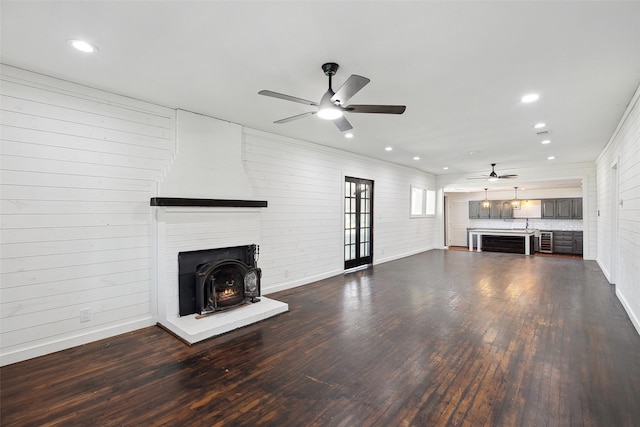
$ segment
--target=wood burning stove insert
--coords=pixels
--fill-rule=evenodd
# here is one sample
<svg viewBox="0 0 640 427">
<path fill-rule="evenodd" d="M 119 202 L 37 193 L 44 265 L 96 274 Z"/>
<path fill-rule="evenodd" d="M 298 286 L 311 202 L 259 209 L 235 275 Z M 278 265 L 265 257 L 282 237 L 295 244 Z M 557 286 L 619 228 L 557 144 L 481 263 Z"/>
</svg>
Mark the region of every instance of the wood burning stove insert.
<svg viewBox="0 0 640 427">
<path fill-rule="evenodd" d="M 178 256 L 179 272 L 179 316 L 194 314 L 205 315 L 242 305 L 246 303 L 254 303 L 259 301 L 260 291 L 261 269 L 256 266 L 260 248 L 256 245 L 249 245 L 227 248 L 185 252 L 180 252 Z"/>
</svg>

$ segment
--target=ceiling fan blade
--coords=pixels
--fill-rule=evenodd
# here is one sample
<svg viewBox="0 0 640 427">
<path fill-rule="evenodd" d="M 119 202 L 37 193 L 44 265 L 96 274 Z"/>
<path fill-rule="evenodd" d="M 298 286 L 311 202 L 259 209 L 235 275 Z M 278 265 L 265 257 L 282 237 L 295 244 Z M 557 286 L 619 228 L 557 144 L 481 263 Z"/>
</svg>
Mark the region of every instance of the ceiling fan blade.
<svg viewBox="0 0 640 427">
<path fill-rule="evenodd" d="M 353 129 L 353 128 L 349 121 L 343 116 L 333 120 L 333 121 L 340 131 L 344 132 L 345 131 Z"/>
<path fill-rule="evenodd" d="M 301 114 L 282 119 L 276 121 L 273 123 L 280 124 L 286 123 L 288 122 L 302 118 L 315 114 L 317 113 L 315 112 L 306 112 Z"/>
<path fill-rule="evenodd" d="M 503 175 L 497 177 L 500 179 L 513 179 L 518 178 L 518 175 L 516 174 L 506 174 L 508 175 Z"/>
<path fill-rule="evenodd" d="M 315 102 L 296 97 L 275 92 L 267 90 L 261 90 L 257 94 L 268 96 L 285 100 L 313 106 L 318 106 L 319 104 Z"/>
<path fill-rule="evenodd" d="M 345 103 L 365 86 L 370 82 L 370 79 L 357 75 L 351 75 L 339 89 L 334 94 L 331 99 L 332 102 L 338 102 L 341 104 Z"/>
<path fill-rule="evenodd" d="M 392 114 L 402 114 L 406 110 L 406 106 L 402 105 L 350 105 L 344 108 L 345 111 L 353 113 L 369 113 Z"/>
</svg>

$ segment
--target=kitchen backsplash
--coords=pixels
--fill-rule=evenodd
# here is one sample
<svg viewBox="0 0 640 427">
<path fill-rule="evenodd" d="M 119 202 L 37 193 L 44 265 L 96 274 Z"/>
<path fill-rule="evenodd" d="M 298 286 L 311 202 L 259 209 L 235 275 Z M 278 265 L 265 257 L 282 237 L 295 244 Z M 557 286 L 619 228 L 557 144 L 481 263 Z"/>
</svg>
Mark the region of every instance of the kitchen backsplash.
<svg viewBox="0 0 640 427">
<path fill-rule="evenodd" d="M 555 230 L 578 231 L 583 231 L 583 220 L 542 219 L 529 219 L 529 229 L 547 230 L 551 231 Z M 511 229 L 521 229 L 526 228 L 526 219 L 469 219 L 469 228 Z"/>
</svg>

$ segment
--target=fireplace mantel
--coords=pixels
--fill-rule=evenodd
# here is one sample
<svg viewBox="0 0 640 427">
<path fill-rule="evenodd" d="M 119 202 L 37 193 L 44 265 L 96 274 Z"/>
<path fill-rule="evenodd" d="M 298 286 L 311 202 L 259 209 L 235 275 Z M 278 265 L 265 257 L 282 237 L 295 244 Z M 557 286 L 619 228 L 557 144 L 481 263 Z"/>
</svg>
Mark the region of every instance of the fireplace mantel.
<svg viewBox="0 0 640 427">
<path fill-rule="evenodd" d="M 163 207 L 212 207 L 255 208 L 266 208 L 268 204 L 268 201 L 256 200 L 215 199 L 189 198 L 158 197 L 150 198 L 150 206 Z"/>
</svg>

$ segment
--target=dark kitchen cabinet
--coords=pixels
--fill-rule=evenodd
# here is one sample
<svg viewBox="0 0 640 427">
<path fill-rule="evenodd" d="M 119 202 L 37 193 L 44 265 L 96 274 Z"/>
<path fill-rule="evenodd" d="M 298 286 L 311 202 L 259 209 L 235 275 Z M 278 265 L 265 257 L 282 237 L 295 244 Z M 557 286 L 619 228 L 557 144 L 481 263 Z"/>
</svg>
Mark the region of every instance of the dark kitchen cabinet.
<svg viewBox="0 0 640 427">
<path fill-rule="evenodd" d="M 501 218 L 501 201 L 496 200 L 492 200 L 494 201 L 491 201 L 490 216 L 491 219 L 496 219 Z"/>
<path fill-rule="evenodd" d="M 513 209 L 512 205 L 510 201 L 503 201 L 501 204 L 501 210 L 500 217 L 504 219 L 513 218 Z"/>
<path fill-rule="evenodd" d="M 481 207 L 480 202 L 476 201 L 469 201 L 469 218 L 471 219 L 475 219 L 479 218 L 479 212 Z"/>
<path fill-rule="evenodd" d="M 553 219 L 557 218 L 556 217 L 556 200 L 554 199 L 545 199 L 541 200 L 541 210 L 542 210 L 541 214 L 542 218 Z"/>
<path fill-rule="evenodd" d="M 490 218 L 490 208 L 486 207 L 486 208 L 482 206 L 482 202 L 479 202 L 479 218 L 482 219 L 486 219 Z"/>
<path fill-rule="evenodd" d="M 572 209 L 572 203 L 573 199 L 556 199 L 556 219 L 571 219 L 573 210 Z"/>
<path fill-rule="evenodd" d="M 482 201 L 469 201 L 469 219 L 486 219 L 490 218 L 490 209 L 482 207 Z"/>
<path fill-rule="evenodd" d="M 505 219 L 512 218 L 512 208 L 510 202 L 511 201 L 491 200 L 490 217 L 492 219 Z"/>
<path fill-rule="evenodd" d="M 491 216 L 492 208 L 482 208 L 482 201 L 469 201 L 469 219 L 485 219 L 494 218 Z"/>
<path fill-rule="evenodd" d="M 582 219 L 582 198 L 564 198 L 562 199 L 545 199 L 541 200 L 541 217 L 544 219 Z"/>
<path fill-rule="evenodd" d="M 572 219 L 582 219 L 583 217 L 583 202 L 582 198 L 575 198 L 573 199 L 572 200 Z"/>
<path fill-rule="evenodd" d="M 553 231 L 553 253 L 564 254 L 573 254 L 574 250 L 573 241 L 573 231 Z"/>
<path fill-rule="evenodd" d="M 582 255 L 583 253 L 583 231 L 553 231 L 553 253 L 561 254 Z"/>
<path fill-rule="evenodd" d="M 574 254 L 579 255 L 583 255 L 583 232 L 581 231 L 579 232 L 574 232 Z"/>
</svg>

